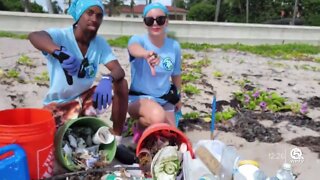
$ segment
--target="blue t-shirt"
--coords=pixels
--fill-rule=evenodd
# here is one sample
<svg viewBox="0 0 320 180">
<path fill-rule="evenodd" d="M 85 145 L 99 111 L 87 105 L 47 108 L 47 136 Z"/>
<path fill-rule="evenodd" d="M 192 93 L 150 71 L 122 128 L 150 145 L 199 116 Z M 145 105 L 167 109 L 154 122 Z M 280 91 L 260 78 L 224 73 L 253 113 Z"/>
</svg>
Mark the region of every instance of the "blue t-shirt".
<svg viewBox="0 0 320 180">
<path fill-rule="evenodd" d="M 73 85 L 68 85 L 64 72 L 59 61 L 50 54 L 43 52 L 48 60 L 47 66 L 50 79 L 50 87 L 48 92 L 44 100 L 44 104 L 46 105 L 52 102 L 62 103 L 67 102 L 76 98 L 83 92 L 89 89 L 92 85 L 94 81 L 98 71 L 99 64 L 106 64 L 111 61 L 116 59 L 110 47 L 104 38 L 97 36 L 93 39 L 91 41 L 85 56 L 84 58 L 82 54 L 74 36 L 73 27 L 63 28 L 64 29 L 52 28 L 45 31 L 50 35 L 56 45 L 63 46 L 69 52 L 80 61 L 87 57 L 89 64 L 90 65 L 85 68 L 86 72 L 85 78 L 80 78 L 76 75 L 72 76 L 73 80 Z"/>
<path fill-rule="evenodd" d="M 141 45 L 145 49 L 149 51 L 153 51 L 158 54 L 161 63 L 157 66 L 155 66 L 156 76 L 152 76 L 150 68 L 148 63 L 145 59 L 141 58 L 137 58 L 130 56 L 131 72 L 131 83 L 130 90 L 150 95 L 154 99 L 161 104 L 165 103 L 164 99 L 157 98 L 169 92 L 171 82 L 170 80 L 171 76 L 176 76 L 181 74 L 181 50 L 180 46 L 178 42 L 170 38 L 165 38 L 163 46 L 159 48 L 152 44 L 147 35 L 135 35 L 130 38 L 128 45 L 134 44 L 136 43 Z M 131 102 L 136 98 L 138 98 L 130 96 Z"/>
</svg>

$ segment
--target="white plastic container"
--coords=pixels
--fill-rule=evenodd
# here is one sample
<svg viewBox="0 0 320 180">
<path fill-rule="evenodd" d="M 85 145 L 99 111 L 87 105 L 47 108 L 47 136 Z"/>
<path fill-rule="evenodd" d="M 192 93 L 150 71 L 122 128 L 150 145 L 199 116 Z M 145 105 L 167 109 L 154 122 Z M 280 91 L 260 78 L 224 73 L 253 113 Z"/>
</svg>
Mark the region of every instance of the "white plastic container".
<svg viewBox="0 0 320 180">
<path fill-rule="evenodd" d="M 109 127 L 104 126 L 100 127 L 94 135 L 92 140 L 94 144 L 109 144 L 113 142 L 115 138 L 113 134 L 111 134 L 110 130 L 109 132 Z"/>
<path fill-rule="evenodd" d="M 202 178 L 214 177 L 214 176 L 200 159 L 192 159 L 192 158 L 189 151 L 188 151 L 183 154 L 183 172 L 184 180 L 199 180 L 200 178 L 204 179 Z M 211 180 L 215 180 L 216 179 L 208 178 Z"/>
<path fill-rule="evenodd" d="M 240 174 L 244 177 L 245 177 L 246 180 L 255 180 L 255 173 L 259 171 L 259 166 L 258 162 L 251 160 L 241 160 L 243 161 L 239 161 L 238 170 Z"/>
<path fill-rule="evenodd" d="M 220 164 L 221 164 L 220 171 L 220 179 L 223 180 L 231 180 L 233 176 L 233 173 L 236 171 L 238 162 L 240 158 L 239 154 L 237 152 L 235 147 L 233 146 L 225 146 L 222 152 Z"/>
</svg>

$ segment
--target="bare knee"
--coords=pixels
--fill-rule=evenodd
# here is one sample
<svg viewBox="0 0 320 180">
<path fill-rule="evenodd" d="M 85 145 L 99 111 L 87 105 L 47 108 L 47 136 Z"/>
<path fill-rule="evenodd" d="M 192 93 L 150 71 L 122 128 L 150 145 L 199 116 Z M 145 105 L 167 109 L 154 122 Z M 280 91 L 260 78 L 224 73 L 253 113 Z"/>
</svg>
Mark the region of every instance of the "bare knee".
<svg viewBox="0 0 320 180">
<path fill-rule="evenodd" d="M 149 122 L 150 124 L 163 123 L 166 121 L 166 116 L 165 111 L 161 108 L 155 108 L 151 110 L 148 116 Z"/>
</svg>

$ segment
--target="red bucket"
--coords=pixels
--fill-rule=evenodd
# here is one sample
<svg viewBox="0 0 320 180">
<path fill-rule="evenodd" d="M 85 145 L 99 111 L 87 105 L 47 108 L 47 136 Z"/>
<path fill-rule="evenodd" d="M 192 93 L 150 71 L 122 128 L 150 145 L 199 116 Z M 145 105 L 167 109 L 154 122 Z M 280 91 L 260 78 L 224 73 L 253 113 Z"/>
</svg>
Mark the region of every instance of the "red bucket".
<svg viewBox="0 0 320 180">
<path fill-rule="evenodd" d="M 137 144 L 136 152 L 136 156 L 138 156 L 140 151 L 144 148 L 145 140 L 147 137 L 151 136 L 155 133 L 163 135 L 165 137 L 172 138 L 176 138 L 176 142 L 179 144 L 185 143 L 187 146 L 187 150 L 190 151 L 191 156 L 194 157 L 194 153 L 192 147 L 192 146 L 189 140 L 185 135 L 185 134 L 175 127 L 168 125 L 170 124 L 162 123 L 157 123 L 159 124 L 154 124 L 148 127 L 143 133 Z"/>
<path fill-rule="evenodd" d="M 53 165 L 54 161 L 53 146 L 55 131 L 55 122 L 51 112 L 46 110 L 40 109 L 30 109 L 25 108 L 21 109 L 12 109 L 0 111 L 0 147 L 10 144 L 18 144 L 26 151 L 28 164 L 31 179 L 41 179 L 53 176 Z"/>
</svg>

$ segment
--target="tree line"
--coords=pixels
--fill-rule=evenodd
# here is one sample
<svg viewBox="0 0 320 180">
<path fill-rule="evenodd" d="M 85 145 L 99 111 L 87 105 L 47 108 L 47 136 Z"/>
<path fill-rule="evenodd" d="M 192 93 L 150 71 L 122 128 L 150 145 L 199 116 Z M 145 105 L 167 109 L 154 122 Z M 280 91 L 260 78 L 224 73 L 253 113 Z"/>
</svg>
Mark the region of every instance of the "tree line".
<svg viewBox="0 0 320 180">
<path fill-rule="evenodd" d="M 182 8 L 188 10 L 187 16 L 187 20 L 198 21 L 238 22 L 243 23 L 288 24 L 320 26 L 320 0 L 243 0 L 187 0 L 189 1 L 181 0 L 172 0 L 172 6 Z M 35 3 L 30 3 L 30 0 L 0 0 L 0 10 L 10 11 L 33 12 L 44 13 L 44 12 L 41 6 Z M 110 17 L 119 13 L 120 7 L 124 5 L 122 0 L 103 0 L 109 12 L 108 14 Z M 64 13 L 58 5 L 57 1 L 47 0 L 51 5 L 48 9 L 53 13 Z M 130 6 L 132 10 L 135 5 L 135 1 L 131 0 Z M 153 0 L 146 0 L 146 4 L 151 3 Z M 71 2 L 67 0 L 67 2 Z"/>
</svg>

